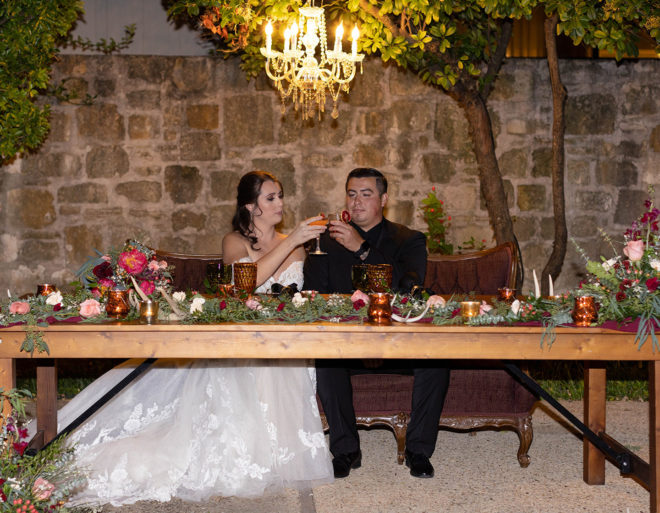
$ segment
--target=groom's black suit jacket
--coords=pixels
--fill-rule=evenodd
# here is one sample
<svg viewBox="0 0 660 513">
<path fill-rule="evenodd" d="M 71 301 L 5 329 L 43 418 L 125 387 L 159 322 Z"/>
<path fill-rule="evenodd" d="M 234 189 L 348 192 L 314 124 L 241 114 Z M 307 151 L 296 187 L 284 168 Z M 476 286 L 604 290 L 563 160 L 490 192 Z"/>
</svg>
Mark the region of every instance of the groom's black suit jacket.
<svg viewBox="0 0 660 513">
<path fill-rule="evenodd" d="M 307 257 L 304 268 L 304 288 L 325 293 L 348 293 L 352 292 L 351 267 L 355 264 L 389 264 L 393 265 L 392 288 L 396 291 L 408 292 L 415 285 L 423 285 L 427 263 L 426 240 L 424 234 L 383 218 L 382 222 L 366 232 L 351 223 L 358 232 L 370 245 L 370 251 L 364 262 L 343 246 L 330 237 L 327 230 L 321 237 L 321 249 L 327 252 L 327 255 L 311 255 Z"/>
</svg>

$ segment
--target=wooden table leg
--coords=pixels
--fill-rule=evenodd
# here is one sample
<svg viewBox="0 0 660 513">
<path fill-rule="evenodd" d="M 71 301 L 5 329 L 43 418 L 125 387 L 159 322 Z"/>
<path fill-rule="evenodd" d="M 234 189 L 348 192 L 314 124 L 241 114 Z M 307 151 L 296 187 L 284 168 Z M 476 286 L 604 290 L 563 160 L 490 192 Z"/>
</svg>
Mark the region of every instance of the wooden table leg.
<svg viewBox="0 0 660 513">
<path fill-rule="evenodd" d="M 0 359 L 0 388 L 6 391 L 16 387 L 16 368 L 14 359 Z M 2 413 L 3 417 L 9 414 L 10 410 L 8 402 L 5 402 Z M 0 420 L 0 426 L 3 424 Z"/>
<path fill-rule="evenodd" d="M 605 431 L 606 423 L 606 371 L 604 362 L 584 362 L 584 423 L 597 434 Z M 583 443 L 583 478 L 586 483 L 593 485 L 605 483 L 605 455 L 597 448 L 585 439 Z"/>
<path fill-rule="evenodd" d="M 43 431 L 43 440 L 46 444 L 57 435 L 57 369 L 55 361 L 51 360 L 43 360 L 37 368 L 37 431 Z"/>
<path fill-rule="evenodd" d="M 650 494 L 650 513 L 660 513 L 660 498 L 659 494 L 660 486 L 660 474 L 658 470 L 660 463 L 660 456 L 658 452 L 658 444 L 660 440 L 660 378 L 660 361 L 651 361 L 649 364 L 649 414 L 650 428 L 649 432 L 650 480 L 649 484 Z"/>
</svg>

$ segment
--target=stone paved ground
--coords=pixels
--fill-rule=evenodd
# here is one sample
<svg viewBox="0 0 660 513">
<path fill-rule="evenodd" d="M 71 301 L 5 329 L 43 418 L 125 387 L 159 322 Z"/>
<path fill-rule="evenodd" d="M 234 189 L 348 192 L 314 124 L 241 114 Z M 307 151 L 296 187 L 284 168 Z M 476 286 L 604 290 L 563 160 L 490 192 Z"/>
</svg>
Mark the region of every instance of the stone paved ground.
<svg viewBox="0 0 660 513">
<path fill-rule="evenodd" d="M 387 430 L 362 431 L 363 466 L 346 479 L 314 489 L 311 495 L 291 491 L 282 495 L 253 500 L 218 498 L 205 503 L 186 503 L 179 501 L 164 503 L 143 502 L 120 508 L 105 507 L 102 513 L 179 513 L 398 513 L 402 512 L 493 513 L 643 513 L 649 511 L 649 493 L 630 478 L 622 478 L 614 467 L 607 463 L 606 486 L 588 486 L 582 480 L 582 443 L 580 438 L 561 421 L 548 414 L 544 407 L 537 407 L 534 413 L 534 440 L 530 452 L 532 462 L 527 469 L 520 468 L 515 457 L 518 443 L 516 435 L 511 432 L 480 432 L 474 435 L 441 431 L 432 461 L 436 469 L 436 478 L 425 480 L 412 478 L 405 467 L 396 464 L 394 439 Z M 608 432 L 648 461 L 648 403 L 619 401 L 608 403 Z M 581 419 L 582 403 L 573 401 L 564 404 Z"/>
</svg>

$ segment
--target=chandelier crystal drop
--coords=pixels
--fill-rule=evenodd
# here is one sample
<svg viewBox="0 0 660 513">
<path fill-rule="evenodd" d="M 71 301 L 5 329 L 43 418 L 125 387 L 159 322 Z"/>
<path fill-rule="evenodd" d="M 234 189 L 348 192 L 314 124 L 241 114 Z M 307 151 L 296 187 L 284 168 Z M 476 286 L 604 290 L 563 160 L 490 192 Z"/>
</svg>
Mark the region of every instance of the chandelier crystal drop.
<svg viewBox="0 0 660 513">
<path fill-rule="evenodd" d="M 273 27 L 270 20 L 265 28 L 266 46 L 259 49 L 266 59 L 265 67 L 267 75 L 275 84 L 282 100 L 282 113 L 284 115 L 286 99 L 291 98 L 296 111 L 301 110 L 302 120 L 312 118 L 317 111 L 320 120 L 325 109 L 326 95 L 330 95 L 333 102 L 332 118 L 336 119 L 338 115 L 337 101 L 341 91 L 349 92 L 349 84 L 355 75 L 357 63 L 362 63 L 365 54 L 357 54 L 357 42 L 360 34 L 356 25 L 353 29 L 351 54 L 342 50 L 343 24 L 338 25 L 335 34 L 334 50 L 328 50 L 327 42 L 324 8 L 312 6 L 308 4 L 300 8 L 298 20 L 284 30 L 284 43 L 282 52 L 273 50 L 272 45 Z"/>
</svg>

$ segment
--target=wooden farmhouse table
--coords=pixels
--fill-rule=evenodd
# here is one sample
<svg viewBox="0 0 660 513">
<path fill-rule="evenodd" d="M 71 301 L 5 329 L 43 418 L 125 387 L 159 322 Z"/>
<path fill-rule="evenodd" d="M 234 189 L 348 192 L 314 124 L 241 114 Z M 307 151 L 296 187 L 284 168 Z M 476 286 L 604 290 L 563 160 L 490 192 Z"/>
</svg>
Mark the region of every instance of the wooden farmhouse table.
<svg viewBox="0 0 660 513">
<path fill-rule="evenodd" d="M 437 326 L 426 323 L 381 325 L 321 322 L 304 324 L 239 324 L 185 325 L 177 323 L 146 325 L 128 322 L 99 324 L 56 324 L 43 328 L 44 337 L 50 348 L 50 355 L 35 353 L 34 358 L 302 358 L 330 358 L 479 359 L 520 361 L 529 360 L 567 360 L 584 362 L 585 372 L 584 423 L 595 432 L 606 436 L 605 362 L 618 360 L 647 361 L 649 365 L 650 460 L 645 481 L 650 493 L 650 512 L 660 513 L 660 453 L 660 353 L 654 352 L 649 338 L 639 351 L 634 343 L 634 334 L 599 328 L 558 328 L 553 346 L 539 344 L 544 330 L 540 327 L 506 326 L 491 327 Z M 0 387 L 9 388 L 15 386 L 15 360 L 31 356 L 18 350 L 26 334 L 22 326 L 0 329 Z M 38 367 L 38 429 L 44 429 L 47 439 L 54 436 L 56 428 L 56 372 L 47 366 L 40 377 Z M 605 484 L 605 455 L 585 439 L 583 450 L 583 478 L 588 484 Z"/>
</svg>

